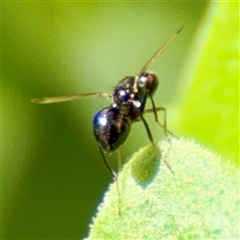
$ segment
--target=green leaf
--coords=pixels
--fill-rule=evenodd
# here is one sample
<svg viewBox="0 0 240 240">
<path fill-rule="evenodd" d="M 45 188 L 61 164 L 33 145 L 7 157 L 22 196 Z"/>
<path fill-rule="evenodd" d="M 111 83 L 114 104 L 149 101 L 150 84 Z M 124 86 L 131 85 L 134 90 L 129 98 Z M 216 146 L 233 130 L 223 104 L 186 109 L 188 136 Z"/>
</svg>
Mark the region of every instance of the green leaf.
<svg viewBox="0 0 240 240">
<path fill-rule="evenodd" d="M 189 86 L 183 86 L 179 101 L 177 106 L 175 119 L 178 119 L 176 127 L 178 132 L 182 131 L 182 135 L 193 138 L 221 154 L 222 155 L 238 164 L 239 159 L 239 2 L 227 1 L 215 1 L 210 4 L 208 11 L 199 31 L 198 32 L 193 46 L 191 49 L 191 55 L 188 59 L 182 79 L 188 82 Z"/>
<path fill-rule="evenodd" d="M 239 230 L 239 171 L 227 161 L 189 140 L 179 139 L 173 138 L 159 142 L 161 158 L 153 145 L 149 145 L 138 152 L 132 158 L 124 167 L 118 178 L 120 194 L 119 200 L 116 183 L 111 184 L 109 192 L 107 192 L 104 198 L 104 202 L 99 208 L 99 212 L 97 216 L 93 221 L 88 239 L 191 239 L 231 239 L 238 238 Z M 175 173 L 173 174 L 163 161 L 167 161 L 171 166 Z M 145 167 L 152 169 L 156 169 L 145 172 Z M 158 159 L 157 165 L 154 159 Z M 120 208 L 121 216 L 118 213 Z"/>
</svg>

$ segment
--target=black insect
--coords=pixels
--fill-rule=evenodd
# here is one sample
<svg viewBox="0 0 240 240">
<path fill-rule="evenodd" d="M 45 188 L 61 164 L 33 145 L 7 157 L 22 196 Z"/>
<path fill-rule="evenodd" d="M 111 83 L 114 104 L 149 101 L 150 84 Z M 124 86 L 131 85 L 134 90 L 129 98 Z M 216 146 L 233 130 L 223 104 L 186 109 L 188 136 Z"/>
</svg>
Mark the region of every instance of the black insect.
<svg viewBox="0 0 240 240">
<path fill-rule="evenodd" d="M 117 177 L 117 175 L 113 169 L 109 165 L 105 157 L 104 152 L 109 153 L 118 149 L 126 140 L 130 132 L 132 124 L 141 120 L 145 127 L 150 141 L 154 144 L 153 138 L 149 127 L 143 115 L 146 113 L 151 112 L 154 114 L 155 120 L 164 130 L 166 134 L 173 134 L 167 129 L 166 114 L 166 109 L 162 107 L 156 108 L 153 98 L 153 96 L 158 86 L 158 80 L 155 74 L 147 72 L 148 68 L 167 47 L 177 35 L 181 32 L 182 28 L 181 28 L 170 38 L 166 42 L 146 63 L 137 76 L 132 76 L 126 77 L 119 82 L 114 89 L 113 94 L 103 93 L 99 92 L 53 97 L 49 97 L 34 99 L 30 100 L 34 103 L 43 104 L 55 103 L 74 100 L 89 97 L 95 97 L 112 98 L 112 103 L 109 107 L 105 108 L 96 114 L 93 120 L 93 128 L 96 140 L 101 154 L 105 164 L 110 173 L 115 177 Z M 157 111 L 164 111 L 164 124 L 159 123 L 158 118 Z M 147 99 L 149 97 L 153 108 L 146 110 L 145 108 Z M 170 166 L 167 164 L 170 170 L 171 170 Z"/>
</svg>

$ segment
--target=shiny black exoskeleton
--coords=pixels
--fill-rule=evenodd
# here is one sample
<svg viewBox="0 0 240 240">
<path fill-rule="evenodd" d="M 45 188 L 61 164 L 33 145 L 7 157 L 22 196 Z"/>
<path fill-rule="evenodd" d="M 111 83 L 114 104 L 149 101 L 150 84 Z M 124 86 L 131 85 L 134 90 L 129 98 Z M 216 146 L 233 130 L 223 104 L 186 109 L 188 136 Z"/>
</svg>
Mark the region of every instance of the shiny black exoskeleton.
<svg viewBox="0 0 240 240">
<path fill-rule="evenodd" d="M 97 141 L 102 149 L 107 152 L 112 152 L 119 148 L 125 141 L 130 133 L 131 127 L 133 123 L 142 119 L 146 103 L 147 97 L 153 98 L 152 97 L 158 85 L 158 80 L 155 74 L 148 73 L 144 73 L 139 76 L 133 77 L 127 77 L 120 81 L 116 86 L 114 90 L 113 98 L 113 102 L 109 107 L 104 109 L 95 115 L 93 123 L 94 133 Z"/>
<path fill-rule="evenodd" d="M 145 126 L 149 139 L 153 144 L 153 138 L 148 125 L 143 115 L 150 112 L 154 114 L 155 120 L 164 130 L 166 134 L 171 133 L 167 128 L 166 123 L 166 112 L 165 108 L 161 107 L 156 108 L 154 103 L 153 96 L 158 86 L 158 80 L 155 74 L 146 72 L 150 66 L 156 59 L 167 47 L 172 41 L 181 31 L 183 27 L 171 37 L 165 43 L 146 63 L 137 76 L 133 77 L 134 76 L 127 77 L 121 80 L 115 87 L 113 94 L 98 92 L 70 95 L 54 97 L 48 97 L 31 99 L 32 103 L 45 104 L 76 100 L 88 97 L 95 97 L 112 98 L 112 104 L 108 107 L 102 110 L 95 115 L 93 122 L 93 127 L 96 140 L 98 143 L 99 149 L 106 166 L 112 175 L 116 177 L 117 175 L 109 165 L 105 157 L 104 152 L 112 152 L 118 149 L 126 140 L 130 132 L 133 123 L 141 120 Z M 164 124 L 159 123 L 158 118 L 157 111 L 164 111 Z M 151 109 L 145 110 L 147 98 L 151 100 L 152 107 Z M 171 169 L 169 165 L 169 169 Z"/>
<path fill-rule="evenodd" d="M 115 178 L 117 175 L 108 164 L 104 155 L 103 151 L 110 153 L 118 149 L 126 140 L 130 132 L 132 123 L 142 120 L 147 132 L 150 141 L 154 144 L 152 135 L 148 125 L 143 115 L 144 113 L 151 112 L 154 114 L 155 120 L 160 126 L 162 126 L 166 134 L 171 133 L 167 128 L 166 121 L 166 109 L 162 107 L 156 108 L 154 103 L 153 96 L 158 86 L 158 80 L 155 74 L 147 72 L 148 68 L 167 47 L 172 41 L 181 31 L 184 28 L 182 27 L 170 38 L 166 42 L 147 62 L 136 77 L 131 76 L 123 79 L 116 85 L 112 98 L 113 101 L 111 105 L 96 114 L 93 121 L 93 126 L 95 137 L 98 143 L 100 152 L 107 168 Z M 157 111 L 164 111 L 164 124 L 159 123 L 158 118 Z M 152 107 L 153 108 L 145 111 L 145 106 L 148 97 L 151 101 Z M 171 167 L 166 163 L 171 171 Z"/>
</svg>

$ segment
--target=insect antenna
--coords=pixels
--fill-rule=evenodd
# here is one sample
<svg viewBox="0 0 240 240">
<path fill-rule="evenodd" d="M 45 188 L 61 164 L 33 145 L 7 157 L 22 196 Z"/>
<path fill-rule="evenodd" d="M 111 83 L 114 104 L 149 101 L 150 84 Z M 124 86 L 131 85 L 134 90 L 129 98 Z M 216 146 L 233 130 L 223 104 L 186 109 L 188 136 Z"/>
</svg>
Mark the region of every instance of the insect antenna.
<svg viewBox="0 0 240 240">
<path fill-rule="evenodd" d="M 35 98 L 30 100 L 32 103 L 39 104 L 47 104 L 63 102 L 76 100 L 91 97 L 99 97 L 109 99 L 107 98 L 112 98 L 113 95 L 111 94 L 99 92 L 95 92 L 91 93 L 87 93 L 68 95 L 61 96 L 51 97 Z"/>
<path fill-rule="evenodd" d="M 166 43 L 159 48 L 161 49 L 158 49 L 156 53 L 148 60 L 139 73 L 135 78 L 134 84 L 133 87 L 134 91 L 137 91 L 137 82 L 140 76 L 142 76 L 147 70 L 150 66 L 157 58 L 168 46 L 174 39 L 182 30 L 185 27 L 183 26 L 165 42 Z"/>
<path fill-rule="evenodd" d="M 176 33 L 169 38 L 161 48 L 157 50 L 157 51 L 147 62 L 143 67 L 138 75 L 139 76 L 140 76 L 147 71 L 147 70 L 150 66 L 157 58 L 168 46 L 180 32 L 181 32 L 184 27 L 183 25 Z"/>
</svg>

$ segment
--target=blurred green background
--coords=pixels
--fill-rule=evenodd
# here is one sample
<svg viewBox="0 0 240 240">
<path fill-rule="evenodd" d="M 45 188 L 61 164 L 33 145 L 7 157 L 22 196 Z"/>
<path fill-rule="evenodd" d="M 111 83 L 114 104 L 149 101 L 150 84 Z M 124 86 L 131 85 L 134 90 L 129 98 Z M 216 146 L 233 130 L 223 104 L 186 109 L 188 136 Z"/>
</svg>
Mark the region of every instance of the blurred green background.
<svg viewBox="0 0 240 240">
<path fill-rule="evenodd" d="M 168 110 L 168 120 L 173 123 L 171 110 L 176 102 L 177 90 L 183 83 L 178 80 L 198 26 L 205 13 L 207 3 L 202 2 L 114 3 L 21 2 L 4 2 L 2 6 L 2 41 L 3 101 L 2 186 L 2 222 L 3 239 L 80 239 L 87 234 L 88 226 L 106 187 L 112 180 L 102 162 L 92 131 L 92 119 L 95 113 L 110 104 L 106 99 L 85 99 L 78 101 L 48 105 L 35 105 L 29 102 L 31 98 L 97 91 L 110 92 L 116 83 L 126 75 L 135 75 L 156 50 L 177 30 L 185 24 L 184 30 L 155 63 L 150 67 L 159 75 L 160 85 L 155 95 L 156 106 L 165 106 Z M 121 149 L 122 159 L 126 159 L 140 147 L 146 145 L 149 141 L 142 123 L 138 123 L 133 126 L 130 137 Z M 156 140 L 160 139 L 164 135 L 151 115 L 146 117 Z M 115 153 L 109 158 L 112 165 L 116 162 L 117 157 Z"/>
</svg>

